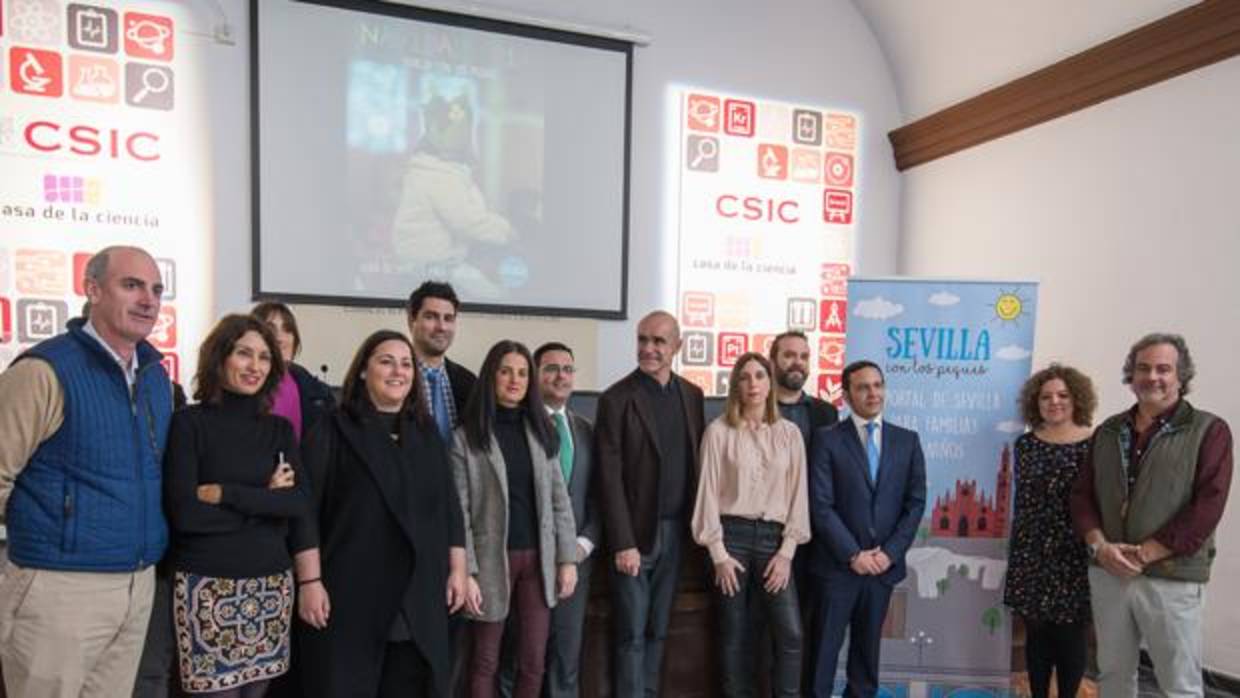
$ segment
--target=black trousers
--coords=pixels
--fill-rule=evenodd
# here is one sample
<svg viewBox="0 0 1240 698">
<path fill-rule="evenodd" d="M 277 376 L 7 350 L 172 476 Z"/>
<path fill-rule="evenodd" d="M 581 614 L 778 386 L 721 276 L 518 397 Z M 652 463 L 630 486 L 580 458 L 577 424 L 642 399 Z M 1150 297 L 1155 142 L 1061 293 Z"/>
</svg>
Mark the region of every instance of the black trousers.
<svg viewBox="0 0 1240 698">
<path fill-rule="evenodd" d="M 611 578 L 615 640 L 613 665 L 614 697 L 619 698 L 654 698 L 659 695 L 664 646 L 669 628 L 679 575 L 683 538 L 687 526 L 679 519 L 664 519 L 659 522 L 656 542 L 649 554 L 641 555 L 640 571 L 636 577 L 620 574 L 612 567 Z"/>
<path fill-rule="evenodd" d="M 783 541 L 783 526 L 772 522 L 723 517 L 723 542 L 727 551 L 746 571 L 738 573 L 739 591 L 729 598 L 716 589 L 721 631 L 722 684 L 724 695 L 730 698 L 749 698 L 757 695 L 757 674 L 753 660 L 759 648 L 754 643 L 756 619 L 750 608 L 760 605 L 764 611 L 764 619 L 773 636 L 774 644 L 772 675 L 772 692 L 774 696 L 793 697 L 800 695 L 802 653 L 802 627 L 795 580 L 791 578 L 787 587 L 774 595 L 764 589 L 764 571 Z"/>
<path fill-rule="evenodd" d="M 1026 634 L 1025 656 L 1032 698 L 1044 698 L 1048 697 L 1052 671 L 1055 675 L 1059 697 L 1072 697 L 1076 695 L 1087 665 L 1087 623 L 1059 624 L 1025 618 Z"/>
<path fill-rule="evenodd" d="M 431 667 L 414 642 L 410 641 L 387 642 L 382 668 L 378 697 L 383 698 L 436 698 Z"/>
<path fill-rule="evenodd" d="M 171 570 L 162 564 L 157 567 L 154 598 L 145 641 L 136 677 L 133 694 L 134 698 L 167 698 L 173 694 L 173 680 L 176 651 L 175 632 L 172 611 Z"/>
</svg>

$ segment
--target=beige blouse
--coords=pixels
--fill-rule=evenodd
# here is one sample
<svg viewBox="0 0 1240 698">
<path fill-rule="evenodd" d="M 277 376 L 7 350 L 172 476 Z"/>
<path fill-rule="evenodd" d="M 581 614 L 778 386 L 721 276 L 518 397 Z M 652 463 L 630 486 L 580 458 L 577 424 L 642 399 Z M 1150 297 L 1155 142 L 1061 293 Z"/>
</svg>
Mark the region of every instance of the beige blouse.
<svg viewBox="0 0 1240 698">
<path fill-rule="evenodd" d="M 763 424 L 756 429 L 729 426 L 722 415 L 707 427 L 701 445 L 701 472 L 691 528 L 695 541 L 708 548 L 712 561 L 718 563 L 728 558 L 723 541 L 721 516 L 730 516 L 784 524 L 783 539 L 778 554 L 792 560 L 797 545 L 810 540 L 806 460 L 803 438 L 794 423 L 782 418 L 773 424 Z"/>
</svg>

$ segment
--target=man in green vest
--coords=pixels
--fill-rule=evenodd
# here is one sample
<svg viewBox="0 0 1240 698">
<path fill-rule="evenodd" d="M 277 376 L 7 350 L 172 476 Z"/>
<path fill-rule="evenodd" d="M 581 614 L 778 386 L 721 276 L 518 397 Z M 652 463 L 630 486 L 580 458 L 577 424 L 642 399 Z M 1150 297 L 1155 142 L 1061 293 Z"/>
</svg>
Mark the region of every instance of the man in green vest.
<svg viewBox="0 0 1240 698">
<path fill-rule="evenodd" d="M 1221 418 L 1193 407 L 1185 398 L 1196 370 L 1183 337 L 1172 334 L 1149 334 L 1132 346 L 1123 368 L 1123 378 L 1138 399 L 1135 406 L 1102 422 L 1094 434 L 1090 456 L 1072 492 L 1071 508 L 1075 526 L 1087 543 L 1093 562 L 1089 574 L 1094 621 L 1098 640 L 1099 689 L 1104 698 L 1136 696 L 1139 648 L 1143 639 L 1153 663 L 1159 686 L 1165 696 L 1202 696 L 1202 626 L 1204 589 L 1216 551 L 1213 534 L 1223 512 L 1231 480 L 1234 453 L 1229 427 Z"/>
</svg>

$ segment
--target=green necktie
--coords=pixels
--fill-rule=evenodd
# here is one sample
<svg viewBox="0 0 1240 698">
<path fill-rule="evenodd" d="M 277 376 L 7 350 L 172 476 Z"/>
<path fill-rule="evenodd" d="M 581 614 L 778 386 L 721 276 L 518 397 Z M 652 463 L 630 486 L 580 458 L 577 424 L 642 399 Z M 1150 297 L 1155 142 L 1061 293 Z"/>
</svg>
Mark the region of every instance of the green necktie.
<svg viewBox="0 0 1240 698">
<path fill-rule="evenodd" d="M 564 412 L 554 412 L 553 415 L 560 443 L 559 458 L 565 485 L 569 483 L 572 471 L 574 452 L 573 444 Z"/>
</svg>

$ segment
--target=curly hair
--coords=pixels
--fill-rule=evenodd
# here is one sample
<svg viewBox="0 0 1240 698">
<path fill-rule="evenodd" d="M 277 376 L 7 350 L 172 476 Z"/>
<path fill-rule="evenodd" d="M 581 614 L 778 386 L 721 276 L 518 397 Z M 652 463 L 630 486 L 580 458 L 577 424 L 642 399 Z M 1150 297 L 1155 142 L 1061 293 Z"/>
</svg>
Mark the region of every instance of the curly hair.
<svg viewBox="0 0 1240 698">
<path fill-rule="evenodd" d="M 1051 380 L 1058 379 L 1063 381 L 1071 397 L 1073 408 L 1072 419 L 1075 424 L 1081 426 L 1088 426 L 1092 424 L 1093 414 L 1097 406 L 1097 396 L 1090 378 L 1075 368 L 1057 363 L 1053 363 L 1034 374 L 1023 384 L 1019 398 L 1019 402 L 1023 419 L 1026 424 L 1035 429 L 1041 426 L 1043 422 L 1039 406 L 1039 398 L 1042 387 Z"/>
</svg>

